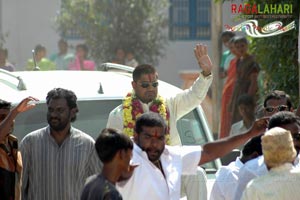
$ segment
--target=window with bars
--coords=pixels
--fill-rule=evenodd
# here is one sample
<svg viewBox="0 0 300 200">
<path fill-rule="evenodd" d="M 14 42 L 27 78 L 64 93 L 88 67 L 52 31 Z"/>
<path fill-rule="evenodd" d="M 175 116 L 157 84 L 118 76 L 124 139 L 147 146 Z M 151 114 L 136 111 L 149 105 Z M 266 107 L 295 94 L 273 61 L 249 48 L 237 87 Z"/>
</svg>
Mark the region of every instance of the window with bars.
<svg viewBox="0 0 300 200">
<path fill-rule="evenodd" d="M 210 39 L 211 31 L 211 16 L 210 18 L 211 12 L 211 0 L 170 0 L 171 6 L 170 4 L 169 19 L 170 20 L 169 27 L 169 36 L 170 40 L 185 40 Z"/>
</svg>

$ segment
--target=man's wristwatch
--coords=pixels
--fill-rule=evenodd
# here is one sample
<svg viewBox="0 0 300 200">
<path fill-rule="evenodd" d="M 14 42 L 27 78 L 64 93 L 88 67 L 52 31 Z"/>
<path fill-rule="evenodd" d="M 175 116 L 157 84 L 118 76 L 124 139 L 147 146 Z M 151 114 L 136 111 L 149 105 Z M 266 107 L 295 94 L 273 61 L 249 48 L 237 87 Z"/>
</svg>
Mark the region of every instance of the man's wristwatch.
<svg viewBox="0 0 300 200">
<path fill-rule="evenodd" d="M 209 72 L 202 71 L 201 74 L 205 77 L 209 76 L 210 74 L 211 76 L 211 71 Z"/>
</svg>

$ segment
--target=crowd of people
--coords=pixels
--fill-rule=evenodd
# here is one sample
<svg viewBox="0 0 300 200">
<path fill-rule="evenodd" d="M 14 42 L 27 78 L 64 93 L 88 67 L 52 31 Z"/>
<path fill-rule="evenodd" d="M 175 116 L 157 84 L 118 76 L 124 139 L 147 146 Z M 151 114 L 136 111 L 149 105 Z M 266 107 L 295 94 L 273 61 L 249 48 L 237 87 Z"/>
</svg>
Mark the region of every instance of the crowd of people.
<svg viewBox="0 0 300 200">
<path fill-rule="evenodd" d="M 232 130 L 238 121 L 244 129 L 249 128 L 254 121 L 254 117 L 248 116 L 253 120 L 245 122 L 245 114 L 243 114 L 243 109 L 241 109 L 239 103 L 239 99 L 243 95 L 248 95 L 256 103 L 257 99 L 258 83 L 258 74 L 260 70 L 259 64 L 256 62 L 255 57 L 248 52 L 248 42 L 246 38 L 242 36 L 237 36 L 232 32 L 226 31 L 222 33 L 221 38 L 224 45 L 230 49 L 223 52 L 220 70 L 220 78 L 226 78 L 223 88 L 222 94 L 220 120 L 221 121 L 220 125 L 219 138 L 222 138 L 228 136 L 232 133 L 231 128 Z"/>
<path fill-rule="evenodd" d="M 225 79 L 222 94 L 220 120 L 219 138 L 226 138 L 226 137 L 240 134 L 251 127 L 257 118 L 264 117 L 269 118 L 268 128 L 262 132 L 259 136 L 253 138 L 243 145 L 239 147 L 241 154 L 236 160 L 227 165 L 221 167 L 216 174 L 216 179 L 211 192 L 210 200 L 270 199 L 298 199 L 292 195 L 300 193 L 297 191 L 291 191 L 292 185 L 296 183 L 299 179 L 299 170 L 294 170 L 299 164 L 300 122 L 300 107 L 295 111 L 289 96 L 283 91 L 275 90 L 266 95 L 264 100 L 263 105 L 259 105 L 257 96 L 260 68 L 254 56 L 248 52 L 248 42 L 246 38 L 241 36 L 237 36 L 230 31 L 226 31 L 221 34 L 221 39 L 224 45 L 228 50 L 223 51 L 219 77 Z M 288 179 L 295 174 L 295 179 L 289 182 Z"/>
<path fill-rule="evenodd" d="M 90 59 L 89 52 L 89 48 L 86 44 L 82 43 L 76 45 L 75 49 L 75 53 L 70 53 L 68 42 L 64 39 L 60 39 L 58 42 L 58 52 L 51 54 L 48 58 L 47 53 L 47 48 L 41 44 L 37 44 L 32 51 L 33 54 L 31 58 L 28 59 L 24 70 L 39 70 L 43 71 L 52 70 L 96 70 L 97 68 L 96 64 L 94 60 Z M 119 47 L 116 50 L 114 58 L 110 62 L 129 66 L 134 67 L 138 66 L 138 62 L 135 58 L 132 50 L 125 50 Z M 0 69 L 11 71 L 15 71 L 16 67 L 8 61 L 8 50 L 4 48 L 0 48 Z"/>
<path fill-rule="evenodd" d="M 132 91 L 124 91 L 125 100 L 109 114 L 107 126 L 100 130 L 96 141 L 86 133 L 72 126 L 80 109 L 77 105 L 77 98 L 74 92 L 64 88 L 55 88 L 49 91 L 46 98 L 48 125 L 26 135 L 18 145 L 17 139 L 12 135 L 14 120 L 19 114 L 35 107 L 35 102 L 40 101 L 32 97 L 25 98 L 13 109 L 10 103 L 3 100 L 0 101 L 0 175 L 0 199 L 28 199 L 32 200 L 49 199 L 57 200 L 80 199 L 84 200 L 113 199 L 121 200 L 148 199 L 159 200 L 164 199 L 177 200 L 184 195 L 189 200 L 207 199 L 206 176 L 201 165 L 224 156 L 235 148 L 242 147 L 242 154 L 234 162 L 219 169 L 210 197 L 212 199 L 297 199 L 300 192 L 296 187 L 300 180 L 299 159 L 298 153 L 300 149 L 300 130 L 299 107 L 295 115 L 289 96 L 283 91 L 275 90 L 265 97 L 263 108 L 264 114 L 263 118 L 255 119 L 255 84 L 250 82 L 256 79 L 260 68 L 247 53 L 247 41 L 243 38 L 235 38 L 229 42 L 243 53 L 231 53 L 241 56 L 233 58 L 235 73 L 241 75 L 233 79 L 239 84 L 232 86 L 231 95 L 237 103 L 226 108 L 238 112 L 229 119 L 234 123 L 231 135 L 200 146 L 188 146 L 182 145 L 176 125 L 177 120 L 192 110 L 202 102 L 206 95 L 213 79 L 213 66 L 205 45 L 199 44 L 194 48 L 195 59 L 199 65 L 199 76 L 190 88 L 177 94 L 173 98 L 166 99 L 158 93 L 158 73 L 153 66 L 146 64 L 136 66 L 132 75 Z M 94 70 L 95 64 L 87 58 L 88 51 L 86 45 L 78 45 L 76 49 L 76 60 L 64 50 L 66 57 L 66 61 L 58 54 L 52 57 L 59 69 L 65 69 L 63 65 L 69 62 L 75 70 Z M 36 57 L 29 66 L 32 71 L 37 67 L 45 71 L 41 62 L 46 49 L 40 45 L 34 51 Z M 58 43 L 61 49 L 67 49 L 63 40 Z M 119 51 L 118 64 L 126 53 Z M 230 65 L 223 73 L 229 75 Z M 271 186 L 275 182 L 276 188 Z"/>
</svg>

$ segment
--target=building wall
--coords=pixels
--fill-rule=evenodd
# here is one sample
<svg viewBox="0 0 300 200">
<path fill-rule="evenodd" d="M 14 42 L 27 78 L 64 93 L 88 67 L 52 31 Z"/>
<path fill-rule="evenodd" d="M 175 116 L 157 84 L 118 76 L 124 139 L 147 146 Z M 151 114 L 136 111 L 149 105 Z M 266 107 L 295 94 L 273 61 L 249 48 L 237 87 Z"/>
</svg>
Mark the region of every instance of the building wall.
<svg viewBox="0 0 300 200">
<path fill-rule="evenodd" d="M 166 55 L 160 60 L 158 68 L 159 76 L 159 78 L 170 83 L 180 87 L 183 85 L 183 80 L 179 77 L 179 73 L 186 71 L 195 71 L 199 70 L 199 67 L 196 60 L 194 55 L 194 51 L 193 51 L 196 44 L 201 42 L 205 44 L 209 47 L 210 45 L 210 41 L 179 41 L 175 42 L 174 40 L 174 42 L 170 42 L 167 48 Z M 212 55 L 211 50 L 210 48 L 209 50 L 209 54 Z"/>
<path fill-rule="evenodd" d="M 2 23 L 0 27 L 2 27 L 2 33 L 9 33 L 5 46 L 9 49 L 9 60 L 15 64 L 17 70 L 23 70 L 26 64 L 27 59 L 32 57 L 32 50 L 36 44 L 43 44 L 47 49 L 48 56 L 57 51 L 57 42 L 60 36 L 55 32 L 54 19 L 60 7 L 60 0 L 51 1 L 45 0 L 28 0 L 24 1 L 12 0 L 0 0 L 2 7 L 0 7 L 1 11 Z M 158 66 L 158 70 L 160 78 L 177 86 L 181 87 L 183 83 L 179 76 L 179 72 L 187 70 L 198 70 L 199 68 L 194 57 L 193 49 L 197 43 L 201 42 L 208 45 L 210 48 L 210 41 L 170 41 L 166 49 L 165 57 L 161 58 Z M 211 48 L 209 54 L 212 55 Z"/>
<path fill-rule="evenodd" d="M 0 0 L 2 3 L 2 8 L 1 12 L 2 16 L 2 33 L 7 33 L 10 35 L 6 39 L 6 43 L 5 45 L 9 52 L 9 60 L 14 63 L 15 63 L 17 70 L 23 70 L 25 66 L 27 59 L 32 57 L 32 53 L 31 50 L 34 49 L 35 45 L 40 43 L 46 47 L 48 51 L 48 55 L 56 50 L 57 46 L 58 35 L 55 31 L 53 21 L 59 7 L 59 0 L 52 1 L 44 0 L 28 0 L 24 1 L 14 0 Z"/>
</svg>

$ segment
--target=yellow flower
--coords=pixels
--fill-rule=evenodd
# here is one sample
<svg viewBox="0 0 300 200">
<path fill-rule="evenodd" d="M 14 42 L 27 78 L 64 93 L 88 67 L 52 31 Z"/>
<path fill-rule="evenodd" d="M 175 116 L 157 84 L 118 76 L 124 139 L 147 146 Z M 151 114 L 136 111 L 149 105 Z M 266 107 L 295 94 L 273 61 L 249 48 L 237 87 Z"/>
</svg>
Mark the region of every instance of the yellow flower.
<svg viewBox="0 0 300 200">
<path fill-rule="evenodd" d="M 134 94 L 135 93 L 128 93 L 123 102 L 123 127 L 124 125 L 123 131 L 126 135 L 131 136 L 133 136 L 134 132 L 135 120 L 136 119 L 144 113 L 141 103 L 137 99 Z M 169 124 L 169 112 L 166 107 L 164 99 L 160 96 L 158 96 L 153 102 L 151 106 L 150 105 L 150 110 L 154 112 L 158 112 L 164 119 L 166 123 L 167 127 L 167 132 L 166 139 L 168 145 L 169 143 L 169 137 L 170 139 L 169 132 L 170 129 Z M 132 106 L 132 105 L 134 101 L 134 106 Z"/>
</svg>

